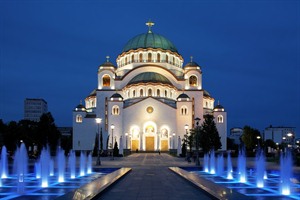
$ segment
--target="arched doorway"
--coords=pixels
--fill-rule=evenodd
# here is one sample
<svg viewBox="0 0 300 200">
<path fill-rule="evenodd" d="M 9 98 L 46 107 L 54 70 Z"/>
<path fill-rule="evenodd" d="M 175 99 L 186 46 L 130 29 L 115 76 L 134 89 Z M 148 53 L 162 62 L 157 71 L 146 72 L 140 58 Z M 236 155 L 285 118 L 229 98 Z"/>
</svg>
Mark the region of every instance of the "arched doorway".
<svg viewBox="0 0 300 200">
<path fill-rule="evenodd" d="M 156 124 L 152 122 L 147 122 L 146 124 L 145 122 L 144 128 L 144 132 L 145 150 L 148 151 L 154 151 L 155 149 L 156 133 Z"/>
<path fill-rule="evenodd" d="M 140 149 L 139 146 L 140 135 L 139 134 L 139 129 L 138 127 L 134 127 L 130 130 L 131 142 L 131 150 L 134 151 L 138 149 Z"/>
</svg>

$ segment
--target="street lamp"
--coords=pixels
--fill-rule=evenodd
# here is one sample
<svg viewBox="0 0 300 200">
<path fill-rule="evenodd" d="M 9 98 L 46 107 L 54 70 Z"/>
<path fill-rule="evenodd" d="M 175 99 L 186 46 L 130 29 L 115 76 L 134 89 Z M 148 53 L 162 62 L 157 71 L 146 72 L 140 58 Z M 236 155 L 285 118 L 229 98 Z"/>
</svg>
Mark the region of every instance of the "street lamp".
<svg viewBox="0 0 300 200">
<path fill-rule="evenodd" d="M 100 124 L 102 120 L 101 118 L 97 118 L 95 119 L 97 124 L 98 124 L 98 152 L 97 156 L 96 165 L 100 165 L 99 166 L 101 165 L 100 154 L 100 127 L 99 129 L 100 125 Z"/>
<path fill-rule="evenodd" d="M 200 166 L 199 155 L 198 151 L 199 147 L 198 135 L 199 135 L 200 130 L 199 126 L 199 122 L 201 119 L 197 117 L 196 119 L 195 117 L 196 125 L 196 166 Z"/>
<path fill-rule="evenodd" d="M 114 160 L 113 149 L 114 144 L 113 143 L 113 137 L 114 139 L 113 135 L 113 131 L 115 127 L 112 123 L 111 127 L 112 133 L 112 160 Z"/>
<path fill-rule="evenodd" d="M 128 142 L 127 144 L 128 133 L 125 133 L 126 139 L 126 149 L 128 149 L 128 144 L 127 146 Z"/>
</svg>

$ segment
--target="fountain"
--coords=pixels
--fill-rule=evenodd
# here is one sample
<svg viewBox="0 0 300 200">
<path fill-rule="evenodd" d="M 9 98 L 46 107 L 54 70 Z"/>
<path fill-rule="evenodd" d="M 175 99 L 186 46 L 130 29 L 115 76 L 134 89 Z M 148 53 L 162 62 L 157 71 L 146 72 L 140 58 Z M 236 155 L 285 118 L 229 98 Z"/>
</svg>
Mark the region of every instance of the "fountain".
<svg viewBox="0 0 300 200">
<path fill-rule="evenodd" d="M 239 180 L 241 183 L 245 183 L 247 181 L 246 174 L 246 159 L 244 149 L 240 149 L 238 157 L 238 166 Z"/>
<path fill-rule="evenodd" d="M 7 178 L 8 176 L 8 171 L 7 156 L 7 150 L 5 146 L 3 146 L 1 152 L 1 163 L 0 168 L 1 174 L 1 178 Z"/>
<path fill-rule="evenodd" d="M 75 178 L 76 170 L 76 158 L 75 153 L 74 151 L 70 151 L 69 157 L 68 162 L 69 160 L 69 168 L 70 174 L 70 178 L 73 179 Z"/>
<path fill-rule="evenodd" d="M 26 148 L 24 143 L 21 143 L 20 148 L 18 148 L 15 155 L 15 159 L 14 166 L 16 171 L 17 181 L 17 191 L 19 194 L 23 194 L 25 191 L 25 178 L 28 172 L 28 168 L 27 170 L 28 164 L 28 157 Z"/>
<path fill-rule="evenodd" d="M 292 164 L 291 152 L 290 151 L 286 151 L 286 152 L 281 154 L 280 165 L 281 171 L 280 169 L 281 181 L 281 186 L 280 190 L 281 194 L 285 195 L 289 195 L 290 193 L 290 184 Z"/>
<path fill-rule="evenodd" d="M 233 179 L 233 174 L 232 176 L 233 171 L 232 167 L 231 156 L 229 152 L 227 155 L 227 179 L 229 179 L 229 180 Z"/>
<path fill-rule="evenodd" d="M 210 155 L 210 171 L 208 171 L 212 174 L 215 174 L 215 154 L 214 149 L 212 149 Z"/>
<path fill-rule="evenodd" d="M 223 175 L 224 167 L 224 159 L 223 154 L 219 154 L 217 157 L 217 175 L 222 176 Z"/>
<path fill-rule="evenodd" d="M 83 152 L 81 152 L 80 157 L 80 176 L 84 176 L 85 174 L 85 166 L 86 160 L 85 153 Z"/>
<path fill-rule="evenodd" d="M 205 153 L 204 158 L 203 168 L 205 172 L 209 172 L 209 166 L 208 165 L 209 161 L 209 157 L 207 153 L 206 155 Z"/>
<path fill-rule="evenodd" d="M 92 153 L 89 153 L 88 155 L 87 170 L 87 174 L 90 174 L 92 171 Z"/>
<path fill-rule="evenodd" d="M 205 156 L 204 155 L 203 170 L 186 168 L 187 172 L 191 169 L 192 173 L 212 182 L 217 185 L 222 185 L 221 187 L 225 188 L 225 187 L 236 192 L 263 200 L 272 199 L 299 199 L 300 193 L 300 174 L 292 174 L 292 157 L 291 152 L 282 153 L 280 161 L 280 171 L 273 170 L 267 172 L 264 153 L 261 149 L 257 152 L 255 160 L 256 168 L 246 168 L 246 157 L 244 151 L 240 150 L 239 153 L 236 165 L 238 170 L 233 170 L 230 152 L 227 156 L 227 170 L 222 171 L 222 163 L 224 164 L 222 160 L 223 155 L 217 156 L 217 174 L 211 174 L 210 171 L 206 170 L 206 166 L 212 161 Z M 205 181 L 201 181 L 199 185 L 205 183 L 204 188 L 208 187 Z M 192 178 L 189 180 L 193 181 L 197 179 Z"/>
<path fill-rule="evenodd" d="M 40 160 L 41 179 L 41 186 L 44 187 L 48 187 L 48 179 L 50 174 L 49 165 L 50 155 L 47 151 L 46 149 L 43 149 L 41 153 Z"/>
<path fill-rule="evenodd" d="M 262 188 L 264 187 L 265 168 L 265 160 L 264 151 L 262 150 L 258 150 L 256 157 L 256 183 L 257 187 Z"/>
<path fill-rule="evenodd" d="M 20 147 L 15 152 L 13 165 L 8 165 L 8 161 L 4 162 L 8 167 L 6 171 L 7 179 L 0 178 L 0 199 L 13 199 L 17 198 L 24 199 L 53 199 L 75 190 L 84 185 L 92 183 L 95 180 L 118 169 L 115 168 L 111 169 L 107 168 L 96 169 L 92 169 L 92 156 L 90 153 L 87 158 L 85 153 L 81 151 L 80 162 L 80 170 L 76 168 L 76 159 L 75 152 L 71 151 L 68 159 L 68 163 L 67 167 L 64 154 L 64 150 L 58 149 L 55 161 L 51 158 L 49 148 L 45 148 L 41 150 L 40 158 L 36 161 L 30 160 L 29 162 L 27 155 L 27 151 L 24 143 L 21 143 Z M 80 176 L 81 171 L 91 173 L 88 175 Z M 1 160 L 5 159 L 7 155 L 2 156 Z M 5 148 L 2 148 L 2 152 L 6 152 Z M 1 166 L 1 173 L 5 167 Z M 64 174 L 62 176 L 58 174 Z"/>
<path fill-rule="evenodd" d="M 64 182 L 65 166 L 65 159 L 64 150 L 60 148 L 59 148 L 57 152 L 57 161 L 58 177 L 58 182 Z"/>
</svg>

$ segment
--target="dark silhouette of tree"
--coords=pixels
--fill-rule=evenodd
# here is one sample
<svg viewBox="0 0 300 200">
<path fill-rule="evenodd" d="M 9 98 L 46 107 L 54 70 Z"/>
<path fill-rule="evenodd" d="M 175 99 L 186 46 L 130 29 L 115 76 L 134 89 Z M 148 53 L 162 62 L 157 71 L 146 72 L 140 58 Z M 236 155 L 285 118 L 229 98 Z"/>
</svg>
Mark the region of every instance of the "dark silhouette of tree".
<svg viewBox="0 0 300 200">
<path fill-rule="evenodd" d="M 54 153 L 58 144 L 58 141 L 60 137 L 60 133 L 57 128 L 54 122 L 54 118 L 52 116 L 50 112 L 43 114 L 40 118 L 40 120 L 37 125 L 37 142 L 39 146 L 39 150 L 40 149 L 43 147 L 47 147 L 47 145 L 49 145 L 51 152 Z"/>
<path fill-rule="evenodd" d="M 204 153 L 208 153 L 211 149 L 217 150 L 221 148 L 222 146 L 219 134 L 214 120 L 214 116 L 208 114 L 204 116 L 204 122 L 202 123 L 199 141 Z"/>
<path fill-rule="evenodd" d="M 98 135 L 100 134 L 96 133 L 94 144 L 93 154 L 91 155 L 96 156 L 98 155 L 98 148 L 99 144 L 98 146 L 99 141 L 98 143 L 99 139 L 98 140 L 99 136 Z"/>
<path fill-rule="evenodd" d="M 241 139 L 245 146 L 247 151 L 251 151 L 256 148 L 256 145 L 260 144 L 261 146 L 261 139 L 259 141 L 257 138 L 257 136 L 260 136 L 260 139 L 261 137 L 261 136 L 260 132 L 256 129 L 252 128 L 249 126 L 245 126 L 243 129 L 243 133 L 241 137 Z"/>
<path fill-rule="evenodd" d="M 114 157 L 117 157 L 119 154 L 119 150 L 117 141 L 115 141 L 114 146 L 113 153 Z"/>
<path fill-rule="evenodd" d="M 102 128 L 101 126 L 100 135 L 100 150 L 102 153 L 103 149 L 103 139 Z"/>
<path fill-rule="evenodd" d="M 187 147 L 189 147 L 189 153 L 193 152 L 192 151 L 192 149 L 194 145 L 194 140 L 193 129 L 191 129 L 189 134 L 188 132 L 184 135 L 183 142 L 186 146 Z"/>
</svg>

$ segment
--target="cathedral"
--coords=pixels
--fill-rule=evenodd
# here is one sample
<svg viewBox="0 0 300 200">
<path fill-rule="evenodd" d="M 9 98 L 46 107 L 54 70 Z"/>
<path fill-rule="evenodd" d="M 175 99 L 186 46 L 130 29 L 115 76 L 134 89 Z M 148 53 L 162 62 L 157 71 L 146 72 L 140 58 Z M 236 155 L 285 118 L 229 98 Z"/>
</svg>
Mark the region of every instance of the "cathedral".
<svg viewBox="0 0 300 200">
<path fill-rule="evenodd" d="M 146 23 L 148 30 L 134 37 L 127 42 L 116 60 L 116 65 L 110 62 L 108 55 L 106 61 L 98 67 L 97 74 L 98 81 L 97 86 L 85 99 L 84 104 L 80 103 L 73 111 L 73 150 L 93 150 L 96 144 L 97 138 L 101 131 L 101 144 L 103 140 L 103 150 L 111 150 L 117 141 L 121 155 L 124 149 L 130 149 L 134 151 L 166 151 L 178 149 L 178 155 L 181 149 L 181 142 L 188 130 L 196 126 L 196 119 L 200 119 L 199 126 L 203 120 L 203 116 L 207 114 L 213 115 L 222 144 L 222 150 L 226 150 L 227 128 L 227 114 L 224 108 L 219 104 L 215 105 L 215 99 L 202 86 L 202 71 L 201 66 L 191 59 L 185 65 L 183 58 L 173 43 L 165 37 L 154 32 L 152 27 L 154 23 L 150 21 Z"/>
</svg>

